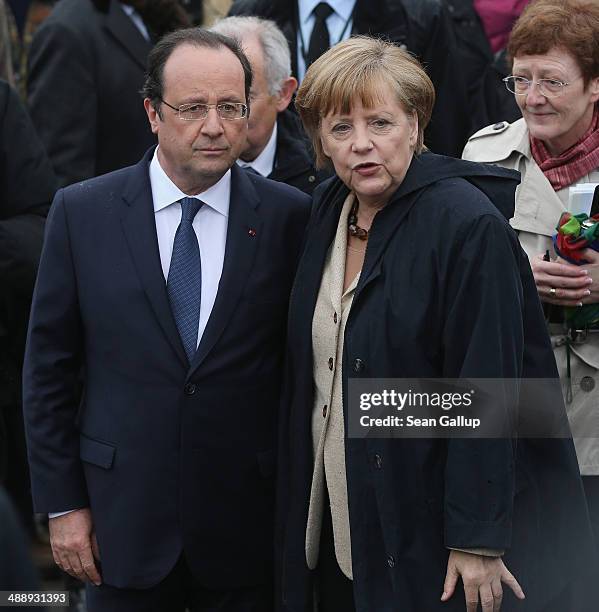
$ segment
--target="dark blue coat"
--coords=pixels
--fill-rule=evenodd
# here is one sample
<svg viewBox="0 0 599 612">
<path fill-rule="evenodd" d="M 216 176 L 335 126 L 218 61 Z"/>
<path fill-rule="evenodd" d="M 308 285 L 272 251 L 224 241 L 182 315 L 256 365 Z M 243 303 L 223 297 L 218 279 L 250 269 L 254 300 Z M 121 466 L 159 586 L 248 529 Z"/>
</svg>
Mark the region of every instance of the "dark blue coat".
<svg viewBox="0 0 599 612">
<path fill-rule="evenodd" d="M 387 206 L 378 213 L 371 228 L 365 260 L 345 330 L 342 369 L 344 419 L 348 432 L 347 378 L 481 378 L 558 377 L 530 267 L 506 218 L 512 216 L 518 173 L 426 153 L 414 159 L 403 182 Z M 449 603 L 440 603 L 450 547 L 506 549 L 505 562 L 527 593 L 527 602 L 512 608 L 514 597 L 506 592 L 502 610 L 539 610 L 577 576 L 590 558 L 588 517 L 571 440 L 448 439 L 346 439 L 345 444 L 355 601 L 358 612 L 425 612 L 465 610 L 464 595 L 458 590 Z M 280 431 L 279 519 L 277 529 L 277 556 L 285 611 L 312 611 L 312 573 L 307 569 L 304 548 L 312 468 L 311 417 L 313 406 L 311 323 L 326 254 L 335 233 L 347 189 L 335 178 L 319 187 L 291 299 L 288 331 L 289 347 Z M 558 418 L 566 419 L 558 390 Z"/>
<path fill-rule="evenodd" d="M 189 365 L 170 309 L 159 254 L 148 171 L 151 149 L 138 165 L 59 190 L 50 213 L 32 309 L 24 372 L 24 403 L 35 509 L 39 512 L 53 512 L 90 506 L 99 544 L 104 582 L 115 587 L 142 588 L 157 584 L 172 568 L 183 551 L 198 580 L 206 587 L 231 588 L 269 581 L 272 569 L 272 530 L 274 507 L 275 435 L 288 300 L 309 209 L 309 198 L 299 190 L 253 175 L 233 165 L 225 258 L 216 301 L 196 355 Z M 85 387 L 80 406 L 73 390 L 81 367 L 85 370 Z"/>
</svg>

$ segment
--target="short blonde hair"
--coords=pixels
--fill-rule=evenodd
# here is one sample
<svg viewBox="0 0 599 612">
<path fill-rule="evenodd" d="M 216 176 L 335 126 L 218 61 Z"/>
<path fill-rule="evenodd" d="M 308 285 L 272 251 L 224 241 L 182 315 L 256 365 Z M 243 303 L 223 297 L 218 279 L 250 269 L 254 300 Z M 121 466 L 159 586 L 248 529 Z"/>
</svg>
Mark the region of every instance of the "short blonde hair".
<svg viewBox="0 0 599 612">
<path fill-rule="evenodd" d="M 298 91 L 295 103 L 305 129 L 312 141 L 315 150 L 317 167 L 323 167 L 328 161 L 323 149 L 320 138 L 321 119 L 331 112 L 349 113 L 353 105 L 358 99 L 366 108 L 374 108 L 381 99 L 383 86 L 390 86 L 405 112 L 418 117 L 418 135 L 414 153 L 419 154 L 424 148 L 424 130 L 429 123 L 435 99 L 434 87 L 421 65 L 412 55 L 391 43 L 366 36 L 356 36 L 335 45 L 319 58 L 309 67 Z"/>
</svg>

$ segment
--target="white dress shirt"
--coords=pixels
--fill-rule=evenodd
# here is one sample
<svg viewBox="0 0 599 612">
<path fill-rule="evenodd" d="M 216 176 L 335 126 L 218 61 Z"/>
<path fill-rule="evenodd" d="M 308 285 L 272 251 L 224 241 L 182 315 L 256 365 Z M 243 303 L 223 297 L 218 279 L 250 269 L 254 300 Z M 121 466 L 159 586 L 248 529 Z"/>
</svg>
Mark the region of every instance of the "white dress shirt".
<svg viewBox="0 0 599 612">
<path fill-rule="evenodd" d="M 314 8 L 323 0 L 298 0 L 299 26 L 297 36 L 297 77 L 300 84 L 305 74 L 306 66 L 304 55 L 308 53 L 309 43 L 315 20 L 313 13 Z M 331 46 L 350 37 L 353 25 L 352 13 L 357 0 L 326 0 L 334 12 L 326 20 Z"/>
<path fill-rule="evenodd" d="M 185 194 L 174 184 L 161 167 L 157 156 L 158 146 L 150 164 L 149 170 L 160 258 L 165 282 L 167 282 L 175 235 L 181 219 L 181 207 L 179 200 L 185 197 L 195 196 L 204 203 L 195 217 L 192 225 L 197 237 L 200 249 L 202 282 L 201 287 L 201 301 L 197 344 L 199 345 L 215 301 L 224 263 L 231 183 L 231 173 L 230 169 L 214 186 L 199 194 Z"/>
<path fill-rule="evenodd" d="M 191 196 L 196 197 L 204 202 L 194 219 L 192 226 L 196 234 L 200 248 L 202 281 L 198 339 L 199 344 L 215 302 L 224 262 L 231 186 L 231 173 L 230 169 L 216 184 L 200 194 L 185 194 L 174 184 L 161 167 L 157 155 L 158 147 L 151 161 L 149 171 L 156 227 L 162 269 L 166 284 L 173 248 L 175 234 L 181 219 L 181 210 L 180 199 Z M 49 513 L 49 518 L 56 518 L 73 510 Z"/>
<path fill-rule="evenodd" d="M 262 151 L 254 160 L 247 162 L 241 159 L 236 160 L 241 167 L 250 167 L 262 176 L 267 177 L 271 174 L 274 168 L 277 144 L 277 124 L 275 123 L 272 133 L 265 147 Z"/>
<path fill-rule="evenodd" d="M 146 26 L 138 12 L 131 6 L 120 2 L 117 4 L 119 4 L 123 10 L 130 18 L 142 35 L 147 41 L 150 41 L 149 33 Z"/>
</svg>

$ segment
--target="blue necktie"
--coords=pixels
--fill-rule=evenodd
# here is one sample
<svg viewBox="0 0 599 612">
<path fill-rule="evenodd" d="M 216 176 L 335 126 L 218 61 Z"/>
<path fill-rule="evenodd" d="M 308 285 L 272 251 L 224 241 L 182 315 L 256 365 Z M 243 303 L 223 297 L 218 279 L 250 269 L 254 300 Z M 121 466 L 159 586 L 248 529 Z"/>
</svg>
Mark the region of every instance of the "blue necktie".
<svg viewBox="0 0 599 612">
<path fill-rule="evenodd" d="M 182 213 L 181 220 L 175 235 L 173 249 L 167 283 L 167 292 L 172 311 L 185 351 L 190 362 L 196 352 L 201 298 L 201 262 L 199 246 L 196 235 L 192 226 L 193 220 L 203 203 L 196 198 L 186 197 L 180 200 Z"/>
</svg>

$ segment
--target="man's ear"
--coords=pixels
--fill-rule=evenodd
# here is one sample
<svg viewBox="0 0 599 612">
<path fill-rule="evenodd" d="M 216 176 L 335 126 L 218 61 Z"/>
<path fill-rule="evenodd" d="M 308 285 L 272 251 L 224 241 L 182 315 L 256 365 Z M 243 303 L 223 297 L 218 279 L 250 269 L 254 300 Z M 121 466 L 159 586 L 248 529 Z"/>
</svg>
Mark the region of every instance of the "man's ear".
<svg viewBox="0 0 599 612">
<path fill-rule="evenodd" d="M 293 77 L 289 77 L 283 81 L 280 92 L 277 97 L 277 102 L 276 107 L 278 113 L 282 112 L 287 109 L 296 90 L 298 86 L 297 80 Z"/>
<path fill-rule="evenodd" d="M 158 112 L 154 107 L 150 99 L 145 97 L 144 102 L 144 107 L 146 111 L 151 128 L 152 133 L 157 134 L 159 129 L 159 122 L 161 122 L 160 116 Z"/>
</svg>

